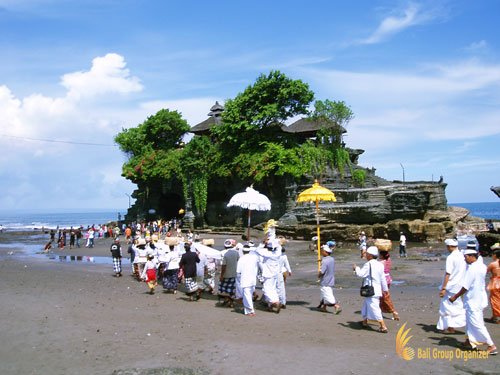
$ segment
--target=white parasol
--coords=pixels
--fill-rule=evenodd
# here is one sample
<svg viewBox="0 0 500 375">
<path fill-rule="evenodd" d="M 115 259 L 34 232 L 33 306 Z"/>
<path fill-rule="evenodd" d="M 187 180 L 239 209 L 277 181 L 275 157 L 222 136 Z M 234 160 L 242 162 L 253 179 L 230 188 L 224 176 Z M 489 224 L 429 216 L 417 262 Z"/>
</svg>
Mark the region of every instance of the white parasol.
<svg viewBox="0 0 500 375">
<path fill-rule="evenodd" d="M 269 211 L 271 208 L 271 203 L 269 199 L 264 195 L 253 189 L 253 185 L 249 187 L 247 187 L 245 192 L 235 194 L 230 200 L 226 207 L 231 207 L 236 206 L 248 210 L 248 220 L 247 239 L 250 240 L 250 230 L 251 212 L 252 210 L 263 211 Z"/>
<path fill-rule="evenodd" d="M 222 259 L 222 256 L 221 251 L 218 250 L 202 244 L 198 242 L 194 242 L 193 245 L 195 249 L 209 258 L 218 259 L 218 260 Z"/>
</svg>

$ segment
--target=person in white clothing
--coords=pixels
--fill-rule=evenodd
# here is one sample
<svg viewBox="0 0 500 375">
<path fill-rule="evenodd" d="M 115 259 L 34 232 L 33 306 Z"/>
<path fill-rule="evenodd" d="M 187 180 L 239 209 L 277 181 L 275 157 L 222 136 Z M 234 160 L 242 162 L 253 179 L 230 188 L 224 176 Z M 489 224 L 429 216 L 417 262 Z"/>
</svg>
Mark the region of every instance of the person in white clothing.
<svg viewBox="0 0 500 375">
<path fill-rule="evenodd" d="M 368 260 L 361 269 L 354 264 L 353 269 L 354 273 L 359 277 L 364 278 L 363 285 L 372 285 L 374 289 L 374 295 L 370 297 L 364 297 L 364 303 L 361 311 L 363 319 L 361 323 L 364 328 L 368 327 L 368 320 L 376 321 L 379 325 L 378 331 L 382 333 L 387 333 L 388 330 L 384 322 L 380 306 L 380 297 L 382 296 L 382 292 L 387 292 L 388 290 L 386 279 L 384 273 L 384 268 L 382 264 L 377 261 L 378 255 L 378 249 L 374 246 L 369 246 L 366 252 L 366 259 Z"/>
<path fill-rule="evenodd" d="M 466 249 L 463 254 L 468 265 L 464 278 L 461 282 L 462 287 L 458 292 L 449 298 L 449 303 L 454 303 L 463 295 L 466 314 L 466 322 L 467 338 L 464 344 L 466 349 L 476 349 L 478 345 L 487 344 L 487 351 L 489 355 L 494 355 L 498 354 L 497 349 L 485 325 L 483 315 L 483 310 L 488 306 L 488 300 L 485 288 L 486 267 L 483 263 L 478 261 L 478 253 L 473 249 Z"/>
<path fill-rule="evenodd" d="M 243 303 L 245 316 L 255 316 L 255 312 L 253 304 L 253 295 L 255 290 L 257 273 L 258 271 L 259 257 L 255 251 L 255 247 L 245 246 L 244 245 L 243 250 L 244 255 L 238 260 L 237 267 L 237 276 L 239 289 Z"/>
<path fill-rule="evenodd" d="M 265 301 L 267 302 L 268 310 L 279 313 L 281 308 L 278 291 L 278 275 L 281 270 L 280 266 L 281 246 L 277 240 L 273 241 L 266 241 L 257 248 L 257 253 L 261 258 L 261 264 L 263 283 L 263 289 Z"/>
<path fill-rule="evenodd" d="M 288 276 L 291 276 L 292 272 L 288 259 L 287 255 L 285 253 L 285 249 L 282 245 L 281 251 L 281 255 L 279 260 L 280 262 L 280 272 L 278 275 L 278 290 L 281 307 L 282 309 L 286 309 L 286 305 L 287 301 L 286 296 L 286 280 Z"/>
<path fill-rule="evenodd" d="M 454 239 L 447 239 L 445 241 L 449 254 L 446 260 L 445 273 L 439 295 L 441 299 L 439 310 L 439 319 L 437 323 L 437 330 L 443 333 L 454 333 L 456 328 L 465 326 L 465 312 L 461 298 L 454 303 L 450 303 L 449 298 L 459 292 L 465 273 L 466 267 L 466 263 L 462 254 L 458 249 L 458 242 Z"/>
<path fill-rule="evenodd" d="M 399 256 L 402 257 L 407 257 L 406 248 L 406 237 L 403 232 L 400 233 L 399 248 Z"/>
</svg>

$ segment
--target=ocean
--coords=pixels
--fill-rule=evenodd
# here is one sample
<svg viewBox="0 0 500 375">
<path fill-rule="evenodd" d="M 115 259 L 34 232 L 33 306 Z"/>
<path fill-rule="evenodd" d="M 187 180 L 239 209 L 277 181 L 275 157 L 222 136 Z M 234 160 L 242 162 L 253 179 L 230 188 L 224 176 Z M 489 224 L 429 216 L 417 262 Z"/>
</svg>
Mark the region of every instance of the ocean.
<svg viewBox="0 0 500 375">
<path fill-rule="evenodd" d="M 48 229 L 78 227 L 82 226 L 85 228 L 93 224 L 104 224 L 118 219 L 123 217 L 127 210 L 97 210 L 85 212 L 61 212 L 55 213 L 39 211 L 37 212 L 31 212 L 27 210 L 19 211 L 0 211 L 0 224 L 4 230 L 14 231 L 27 230 L 39 230 L 43 227 Z M 500 201 L 498 202 L 468 203 L 449 203 L 450 206 L 458 206 L 466 208 L 470 211 L 472 216 L 488 219 L 500 220 Z"/>
<path fill-rule="evenodd" d="M 479 217 L 485 219 L 500 220 L 500 200 L 497 202 L 492 202 L 470 203 L 448 203 L 449 206 L 455 206 L 462 207 L 470 211 L 471 216 Z"/>
<path fill-rule="evenodd" d="M 118 220 L 119 214 L 122 219 L 126 211 L 122 210 L 96 211 L 85 212 L 65 212 L 53 213 L 49 212 L 11 211 L 0 211 L 0 224 L 4 230 L 10 231 L 39 230 L 42 228 L 48 229 L 77 227 L 83 226 L 85 228 L 88 226 L 102 224 Z"/>
</svg>

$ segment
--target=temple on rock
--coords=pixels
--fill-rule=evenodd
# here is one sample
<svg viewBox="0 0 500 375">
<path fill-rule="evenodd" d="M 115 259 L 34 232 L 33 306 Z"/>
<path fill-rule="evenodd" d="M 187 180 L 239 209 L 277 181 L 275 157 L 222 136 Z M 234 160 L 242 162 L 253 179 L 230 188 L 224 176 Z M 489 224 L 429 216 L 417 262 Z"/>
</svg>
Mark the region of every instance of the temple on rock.
<svg viewBox="0 0 500 375">
<path fill-rule="evenodd" d="M 438 181 L 388 181 L 376 175 L 374 168 L 364 168 L 357 163 L 364 150 L 347 148 L 342 141 L 341 146 L 349 153 L 350 166 L 342 174 L 335 170 L 330 169 L 320 183 L 334 192 L 338 201 L 321 203 L 321 223 L 322 231 L 327 236 L 338 239 L 355 240 L 360 230 L 366 231 L 369 235 L 377 237 L 398 238 L 400 231 L 405 232 L 410 241 L 440 240 L 453 230 L 456 223 L 454 218 L 450 216 L 445 193 L 446 185 L 442 178 Z M 240 180 L 220 179 L 209 181 L 206 212 L 200 219 L 193 208 L 192 198 L 184 200 L 181 185 L 171 181 L 164 181 L 154 190 L 148 189 L 147 205 L 150 211 L 159 217 L 167 219 L 175 215 L 180 209 L 185 210 L 185 224 L 196 228 L 205 227 L 234 228 L 243 223 L 245 214 L 240 209 L 228 208 L 227 203 L 235 193 L 244 191 L 245 187 Z M 279 232 L 292 237 L 300 237 L 308 239 L 314 232 L 316 222 L 314 207 L 295 204 L 297 195 L 303 190 L 311 186 L 314 181 L 313 176 L 305 176 L 299 181 L 284 177 L 276 176 L 271 183 L 262 183 L 257 187 L 259 191 L 269 197 L 272 203 L 272 211 L 252 213 L 252 222 L 256 224 L 263 222 L 270 218 L 279 219 Z M 302 118 L 290 125 L 280 125 L 281 131 L 301 142 L 315 138 L 319 130 L 326 127 L 335 127 L 335 133 L 340 137 L 347 132 L 344 128 L 335 123 Z M 190 128 L 195 137 L 211 137 L 210 129 L 220 124 L 224 107 L 217 102 L 210 109 L 207 119 Z M 141 205 L 140 196 L 137 203 Z"/>
</svg>

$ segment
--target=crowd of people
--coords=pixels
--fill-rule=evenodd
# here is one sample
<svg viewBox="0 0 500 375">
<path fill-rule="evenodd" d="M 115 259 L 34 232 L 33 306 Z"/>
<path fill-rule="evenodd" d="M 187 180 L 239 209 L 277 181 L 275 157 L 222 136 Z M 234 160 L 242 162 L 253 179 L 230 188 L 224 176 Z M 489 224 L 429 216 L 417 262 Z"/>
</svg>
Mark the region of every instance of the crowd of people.
<svg viewBox="0 0 500 375">
<path fill-rule="evenodd" d="M 204 292 L 218 295 L 220 306 L 234 307 L 236 301 L 243 306 L 243 313 L 250 317 L 255 316 L 255 303 L 258 298 L 268 311 L 278 313 L 286 307 L 286 279 L 292 272 L 286 253 L 286 240 L 276 235 L 276 222 L 270 219 L 265 228 L 265 236 L 261 243 L 256 244 L 252 242 L 238 243 L 233 239 L 227 239 L 224 243 L 224 250 L 219 251 L 204 245 L 198 236 L 189 231 L 186 235 L 176 226 L 167 226 L 164 239 L 150 226 L 128 227 L 123 231 L 127 240 L 127 250 L 130 255 L 133 275 L 138 279 L 147 283 L 149 293 L 154 294 L 159 282 L 166 292 L 177 293 L 179 284 L 183 284 L 184 290 L 190 301 L 198 300 Z M 500 247 L 497 243 L 493 248 L 493 260 L 487 268 L 474 243 L 464 250 L 459 250 L 457 239 L 446 239 L 445 244 L 449 252 L 446 262 L 446 268 L 439 294 L 441 299 L 437 329 L 444 334 L 454 333 L 456 328 L 466 327 L 467 339 L 464 344 L 465 349 L 475 349 L 484 344 L 489 355 L 497 355 L 497 349 L 484 324 L 483 311 L 488 305 L 487 290 L 489 291 L 493 322 L 500 323 Z M 376 322 L 379 332 L 388 333 L 382 313 L 391 313 L 394 320 L 400 319 L 390 295 L 391 275 L 391 260 L 389 251 L 370 246 L 363 232 L 360 237 L 361 256 L 366 262 L 360 267 L 353 264 L 353 272 L 371 292 L 365 295 L 361 311 L 363 327 L 369 327 L 370 322 Z M 329 307 L 338 315 L 343 309 L 334 294 L 335 278 L 335 241 L 330 240 L 320 247 L 322 258 L 318 276 L 321 299 L 317 309 L 326 313 Z M 118 236 L 111 246 L 114 271 L 117 278 L 122 275 L 121 261 L 122 251 Z M 256 289 L 259 282 L 262 286 L 262 297 L 257 296 Z M 485 282 L 487 273 L 491 274 L 487 289 Z M 407 257 L 405 248 L 402 257 Z"/>
</svg>

